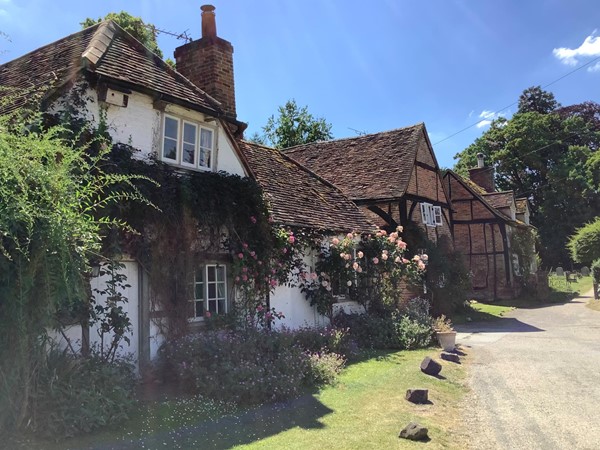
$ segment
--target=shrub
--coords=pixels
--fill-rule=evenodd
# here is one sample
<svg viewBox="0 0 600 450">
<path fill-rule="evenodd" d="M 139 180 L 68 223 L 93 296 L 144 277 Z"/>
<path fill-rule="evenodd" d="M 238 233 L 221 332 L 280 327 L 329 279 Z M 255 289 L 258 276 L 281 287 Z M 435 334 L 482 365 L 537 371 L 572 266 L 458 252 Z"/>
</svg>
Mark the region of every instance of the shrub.
<svg viewBox="0 0 600 450">
<path fill-rule="evenodd" d="M 591 271 L 592 277 L 595 283 L 600 283 L 600 258 L 598 258 L 592 263 L 591 267 Z"/>
<path fill-rule="evenodd" d="M 600 215 L 592 222 L 578 229 L 568 242 L 568 247 L 570 251 L 572 259 L 576 262 L 584 264 L 590 264 L 595 260 L 600 258 Z"/>
<path fill-rule="evenodd" d="M 376 349 L 415 349 L 429 345 L 433 332 L 430 317 L 413 312 L 415 318 L 398 309 L 386 317 L 380 317 L 371 315 L 345 314 L 338 315 L 335 322 L 337 326 L 348 328 L 351 337 L 355 339 L 360 347 Z"/>
<path fill-rule="evenodd" d="M 287 399 L 299 394 L 308 367 L 307 356 L 299 346 L 294 344 L 290 335 L 283 333 L 247 330 L 243 332 L 207 332 L 182 338 L 163 345 L 160 350 L 159 357 L 160 369 L 164 377 L 176 380 L 189 392 L 223 400 L 244 404 L 256 404 Z"/>
<path fill-rule="evenodd" d="M 308 355 L 308 366 L 305 378 L 305 383 L 309 386 L 318 386 L 330 384 L 334 384 L 337 377 L 345 365 L 345 360 L 340 354 L 323 352 L 321 353 L 313 353 Z"/>
<path fill-rule="evenodd" d="M 46 363 L 41 369 L 38 377 L 36 395 L 29 420 L 28 429 L 36 434 L 55 437 L 72 436 L 126 420 L 135 403 L 133 395 L 135 379 L 132 365 L 125 361 L 116 359 L 112 362 L 107 362 L 98 356 L 84 358 L 71 356 L 55 350 L 48 352 Z"/>
<path fill-rule="evenodd" d="M 332 327 L 322 328 L 316 328 L 307 327 L 289 332 L 293 337 L 293 341 L 304 350 L 311 353 L 322 352 L 329 352 L 336 353 L 347 358 L 352 358 L 358 351 L 358 345 L 351 337 L 348 329 Z"/>
</svg>

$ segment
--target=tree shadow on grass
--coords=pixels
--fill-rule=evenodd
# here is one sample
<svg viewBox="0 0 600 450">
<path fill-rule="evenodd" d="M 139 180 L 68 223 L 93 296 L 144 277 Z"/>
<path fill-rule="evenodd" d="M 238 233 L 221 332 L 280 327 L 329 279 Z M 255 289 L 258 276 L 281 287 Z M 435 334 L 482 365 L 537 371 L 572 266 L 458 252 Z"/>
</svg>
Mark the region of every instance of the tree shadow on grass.
<svg viewBox="0 0 600 450">
<path fill-rule="evenodd" d="M 299 398 L 280 403 L 265 405 L 222 417 L 215 420 L 209 420 L 201 422 L 196 425 L 157 433 L 127 442 L 122 442 L 92 447 L 98 450 L 102 449 L 175 448 L 228 449 L 233 447 L 258 441 L 296 427 L 307 429 L 319 429 L 325 426 L 318 420 L 334 411 L 321 403 L 311 394 L 307 393 Z"/>
</svg>

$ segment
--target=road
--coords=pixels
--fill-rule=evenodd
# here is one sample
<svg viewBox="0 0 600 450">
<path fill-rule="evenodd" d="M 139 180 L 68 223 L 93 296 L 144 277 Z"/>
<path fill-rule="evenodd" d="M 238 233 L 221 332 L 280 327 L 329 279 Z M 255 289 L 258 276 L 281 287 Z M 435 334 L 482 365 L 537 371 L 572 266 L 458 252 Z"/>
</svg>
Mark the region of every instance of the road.
<svg viewBox="0 0 600 450">
<path fill-rule="evenodd" d="M 590 296 L 583 296 L 564 304 L 515 310 L 496 322 L 473 324 L 458 327 L 457 341 L 471 360 L 470 381 L 472 392 L 465 403 L 464 430 L 473 449 L 545 449 L 600 449 L 600 313 L 585 307 Z"/>
</svg>

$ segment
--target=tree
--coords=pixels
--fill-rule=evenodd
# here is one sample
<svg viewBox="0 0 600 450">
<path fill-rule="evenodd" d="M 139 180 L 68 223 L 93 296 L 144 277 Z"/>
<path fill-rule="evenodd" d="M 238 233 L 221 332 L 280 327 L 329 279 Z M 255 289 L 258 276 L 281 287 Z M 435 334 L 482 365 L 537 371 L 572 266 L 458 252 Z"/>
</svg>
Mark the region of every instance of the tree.
<svg viewBox="0 0 600 450">
<path fill-rule="evenodd" d="M 542 91 L 546 106 L 538 111 L 519 112 L 510 119 L 501 118 L 493 122 L 490 128 L 471 145 L 457 155 L 456 171 L 465 175 L 468 168 L 476 166 L 476 155 L 481 152 L 495 169 L 497 187 L 502 190 L 513 190 L 518 197 L 529 197 L 532 204 L 532 224 L 538 227 L 541 245 L 540 254 L 545 265 L 552 266 L 569 260 L 566 243 L 577 227 L 591 220 L 600 208 L 600 191 L 598 187 L 598 175 L 593 171 L 600 163 L 598 150 L 600 143 L 600 130 L 596 124 L 592 106 L 562 108 L 554 112 L 547 112 L 554 97 Z M 523 93 L 522 98 L 539 96 L 539 88 L 530 88 Z"/>
<path fill-rule="evenodd" d="M 150 50 L 161 58 L 163 58 L 163 54 L 158 46 L 157 39 L 157 34 L 156 27 L 151 24 L 146 24 L 140 17 L 136 17 L 124 11 L 117 13 L 109 13 L 103 18 L 99 18 L 95 20 L 87 17 L 81 24 L 83 29 L 97 24 L 105 20 L 112 20 L 137 39 Z"/>
<path fill-rule="evenodd" d="M 554 96 L 551 92 L 545 91 L 539 86 L 533 86 L 523 91 L 519 98 L 518 109 L 518 113 L 533 112 L 537 112 L 543 114 L 547 114 L 553 111 L 561 105 L 556 101 Z"/>
<path fill-rule="evenodd" d="M 299 108 L 294 99 L 286 101 L 286 105 L 278 107 L 278 118 L 273 115 L 268 119 L 267 123 L 262 129 L 264 133 L 263 136 L 255 134 L 251 139 L 255 142 L 262 144 L 268 144 L 276 148 L 286 148 L 302 144 L 319 141 L 329 140 L 333 138 L 331 131 L 332 125 L 323 118 L 315 118 L 308 110 L 306 106 Z"/>
<path fill-rule="evenodd" d="M 600 259 L 600 215 L 595 220 L 578 229 L 574 235 L 570 239 L 568 245 L 572 259 L 576 262 L 589 265 L 594 261 Z"/>
</svg>

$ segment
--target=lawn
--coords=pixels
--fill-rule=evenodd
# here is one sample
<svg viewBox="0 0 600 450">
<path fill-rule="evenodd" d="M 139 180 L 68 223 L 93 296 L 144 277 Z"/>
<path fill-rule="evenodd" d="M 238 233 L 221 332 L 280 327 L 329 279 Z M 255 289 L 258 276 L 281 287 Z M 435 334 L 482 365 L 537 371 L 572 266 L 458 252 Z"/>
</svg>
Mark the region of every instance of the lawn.
<svg viewBox="0 0 600 450">
<path fill-rule="evenodd" d="M 409 421 L 417 421 L 429 428 L 431 440 L 427 445 L 428 449 L 453 448 L 458 449 L 466 447 L 460 431 L 459 403 L 467 391 L 464 365 L 443 361 L 442 378 L 430 377 L 420 372 L 419 364 L 426 355 L 437 356 L 439 349 L 392 352 L 372 352 L 361 362 L 350 365 L 341 375 L 337 384 L 284 404 L 269 405 L 245 410 L 201 399 L 190 399 L 166 402 L 155 402 L 142 407 L 136 417 L 117 430 L 107 430 L 97 434 L 69 440 L 56 445 L 27 443 L 25 448 L 147 448 L 224 449 L 229 448 L 252 449 L 322 449 L 415 448 L 418 444 L 398 439 L 398 433 Z M 406 389 L 416 387 L 429 389 L 430 405 L 413 405 L 404 399 Z"/>
<path fill-rule="evenodd" d="M 470 301 L 470 308 L 452 317 L 453 323 L 460 324 L 472 321 L 481 321 L 496 320 L 502 317 L 508 312 L 516 308 L 534 308 L 542 306 L 546 304 L 566 302 L 578 296 L 586 294 L 592 287 L 592 276 L 582 277 L 575 282 L 567 283 L 565 277 L 549 276 L 549 284 L 550 290 L 547 298 L 539 299 L 532 294 L 524 293 L 515 299 L 503 300 L 499 300 L 493 303 L 486 303 L 474 301 Z M 598 303 L 597 307 L 600 311 L 600 302 L 595 302 Z"/>
</svg>

